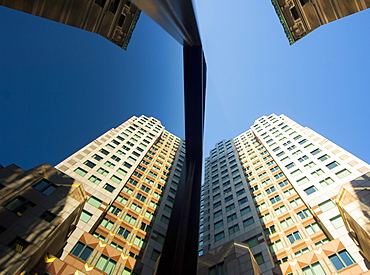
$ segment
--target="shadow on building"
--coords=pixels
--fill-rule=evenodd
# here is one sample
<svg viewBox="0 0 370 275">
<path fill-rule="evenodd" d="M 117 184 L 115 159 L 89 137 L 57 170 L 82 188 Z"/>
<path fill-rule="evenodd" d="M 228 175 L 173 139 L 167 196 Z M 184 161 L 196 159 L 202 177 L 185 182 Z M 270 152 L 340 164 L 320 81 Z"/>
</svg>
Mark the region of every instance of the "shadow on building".
<svg viewBox="0 0 370 275">
<path fill-rule="evenodd" d="M 85 192 L 81 184 L 72 178 L 47 164 L 41 165 L 26 171 L 13 164 L 6 167 L 0 167 L 0 180 L 1 186 L 0 205 L 0 273 L 8 275 L 21 274 L 44 274 L 47 264 L 53 261 L 54 257 L 64 246 L 68 237 L 74 229 L 80 216 L 85 200 Z"/>
</svg>

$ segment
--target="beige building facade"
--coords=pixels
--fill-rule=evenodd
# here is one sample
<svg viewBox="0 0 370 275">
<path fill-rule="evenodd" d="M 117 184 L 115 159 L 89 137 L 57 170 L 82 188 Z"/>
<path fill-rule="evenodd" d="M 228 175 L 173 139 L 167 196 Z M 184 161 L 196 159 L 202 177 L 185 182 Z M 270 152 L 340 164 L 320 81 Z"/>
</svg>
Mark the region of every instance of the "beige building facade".
<svg viewBox="0 0 370 275">
<path fill-rule="evenodd" d="M 233 139 L 220 141 L 206 158 L 205 171 L 205 181 L 202 191 L 199 254 L 204 255 L 231 241 L 242 242 L 249 247 L 255 260 L 259 265 L 262 274 L 283 274 L 287 275 L 318 274 L 362 274 L 368 271 L 368 263 L 359 248 L 349 235 L 336 204 L 341 186 L 350 181 L 370 171 L 369 165 L 307 127 L 302 126 L 283 115 L 272 115 L 259 118 L 250 129 Z"/>
<path fill-rule="evenodd" d="M 138 20 L 141 11 L 128 0 L 115 0 L 111 1 L 103 0 L 56 0 L 52 1 L 44 0 L 39 1 L 37 0 L 0 0 L 0 5 L 38 16 L 68 25 L 99 34 L 119 46 L 126 50 L 134 29 Z"/>
<path fill-rule="evenodd" d="M 272 3 L 283 27 L 290 44 L 292 44 L 312 31 L 320 26 L 344 17 L 366 9 L 370 7 L 370 0 L 272 0 Z"/>
<path fill-rule="evenodd" d="M 60 258 L 56 262 L 58 269 L 51 263 L 46 272 L 52 275 L 58 275 L 65 274 L 63 270 L 69 268 L 78 274 L 153 274 L 157 260 L 161 253 L 173 205 L 185 155 L 185 145 L 183 141 L 166 130 L 156 118 L 141 116 L 131 118 L 116 128 L 110 130 L 78 151 L 56 166 L 60 170 L 83 183 L 86 192 L 87 200 L 76 228 L 68 239 Z"/>
</svg>

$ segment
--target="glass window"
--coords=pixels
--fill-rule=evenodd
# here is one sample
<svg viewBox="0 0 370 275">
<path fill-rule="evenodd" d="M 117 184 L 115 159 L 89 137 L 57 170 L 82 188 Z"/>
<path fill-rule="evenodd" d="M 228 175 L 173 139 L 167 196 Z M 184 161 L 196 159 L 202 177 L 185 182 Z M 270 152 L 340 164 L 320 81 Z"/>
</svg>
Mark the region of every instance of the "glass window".
<svg viewBox="0 0 370 275">
<path fill-rule="evenodd" d="M 32 186 L 35 189 L 46 195 L 48 195 L 52 193 L 53 191 L 57 189 L 57 185 L 53 184 L 48 181 L 44 180 L 42 180 L 39 182 Z"/>
<path fill-rule="evenodd" d="M 4 207 L 10 211 L 17 214 L 19 216 L 21 216 L 25 214 L 29 209 L 33 208 L 36 204 L 35 204 L 31 202 L 27 199 L 21 196 L 17 196 L 5 205 Z"/>
<path fill-rule="evenodd" d="M 320 264 L 321 263 L 317 262 L 302 268 L 302 270 L 304 275 L 326 275 L 325 271 L 324 270 Z"/>
<path fill-rule="evenodd" d="M 81 176 L 85 176 L 87 173 L 87 171 L 79 167 L 75 169 L 74 172 Z"/>
<path fill-rule="evenodd" d="M 335 228 L 338 228 L 344 226 L 344 224 L 343 220 L 339 214 L 338 216 L 336 216 L 330 219 L 331 223 L 333 224 Z"/>
<path fill-rule="evenodd" d="M 314 186 L 310 186 L 310 187 L 304 190 L 304 192 L 308 195 L 310 195 L 317 191 L 316 187 Z"/>
<path fill-rule="evenodd" d="M 96 264 L 95 267 L 100 270 L 110 275 L 113 271 L 115 267 L 117 262 L 114 260 L 104 255 L 101 255 Z"/>
<path fill-rule="evenodd" d="M 86 262 L 88 259 L 90 255 L 93 250 L 94 249 L 85 244 L 79 241 L 78 241 L 74 248 L 71 250 L 71 254 L 82 260 Z"/>
<path fill-rule="evenodd" d="M 96 207 L 97 208 L 99 208 L 101 205 L 103 201 L 102 201 L 99 199 L 93 196 L 92 196 L 87 200 L 87 204 L 88 203 Z"/>
<path fill-rule="evenodd" d="M 338 271 L 349 266 L 354 264 L 355 263 L 351 256 L 350 255 L 346 250 L 342 250 L 342 251 L 336 253 L 330 256 L 329 257 L 329 258 L 336 269 Z"/>
<path fill-rule="evenodd" d="M 243 221 L 243 226 L 246 227 L 254 223 L 254 218 L 252 217 L 251 217 L 247 218 L 247 219 Z"/>
<path fill-rule="evenodd" d="M 215 242 L 216 242 L 224 238 L 225 236 L 224 231 L 222 231 L 220 232 L 216 234 L 215 234 L 214 238 Z"/>
<path fill-rule="evenodd" d="M 93 214 L 87 211 L 84 210 L 83 209 L 80 217 L 80 221 L 81 219 L 82 221 L 87 223 L 89 221 Z"/>
<path fill-rule="evenodd" d="M 329 200 L 331 199 L 327 200 L 322 203 L 321 203 L 318 205 L 320 209 L 324 212 L 329 211 L 329 210 L 334 208 L 336 207 L 335 203 L 331 200 Z"/>
</svg>

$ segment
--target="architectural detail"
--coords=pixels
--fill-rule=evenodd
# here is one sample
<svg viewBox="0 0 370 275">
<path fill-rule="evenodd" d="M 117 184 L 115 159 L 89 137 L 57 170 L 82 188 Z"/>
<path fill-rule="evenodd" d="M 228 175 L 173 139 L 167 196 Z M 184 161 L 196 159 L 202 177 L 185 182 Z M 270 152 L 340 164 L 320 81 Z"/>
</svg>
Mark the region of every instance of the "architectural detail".
<svg viewBox="0 0 370 275">
<path fill-rule="evenodd" d="M 370 1 L 354 0 L 324 0 L 326 1 L 318 0 L 319 1 L 311 0 L 272 0 L 272 3 L 283 27 L 290 44 L 292 44 L 318 27 L 325 24 L 341 18 L 366 9 L 370 7 Z"/>
<path fill-rule="evenodd" d="M 128 0 L 115 0 L 111 1 L 101 0 L 63 0 L 53 1 L 43 0 L 39 1 L 35 0 L 0 0 L 1 5 L 38 16 L 68 25 L 99 34 L 126 50 L 140 14 L 140 10 Z"/>
<path fill-rule="evenodd" d="M 337 203 L 346 228 L 350 235 L 361 250 L 362 253 L 370 263 L 370 187 L 370 172 L 343 185 L 338 196 Z"/>
<path fill-rule="evenodd" d="M 0 266 L 1 274 L 9 275 L 20 274 L 28 274 L 37 265 L 43 269 L 47 263 L 52 263 L 57 258 L 46 253 L 57 254 L 65 244 L 68 237 L 75 227 L 81 214 L 82 208 L 85 202 L 85 192 L 80 182 L 77 181 L 47 164 L 42 165 L 26 171 L 13 164 L 6 167 L 0 167 L 0 187 L 1 191 L 0 200 Z"/>
<path fill-rule="evenodd" d="M 370 171 L 370 166 L 364 162 L 312 130 L 298 124 L 284 115 L 273 115 L 258 118 L 250 129 L 233 139 L 220 141 L 210 153 L 205 162 L 205 179 L 201 196 L 201 216 L 200 223 L 199 254 L 204 256 L 230 241 L 241 242 L 249 247 L 263 274 L 361 274 L 368 271 L 367 264 L 358 247 L 348 234 L 336 204 L 337 197 L 342 185 Z"/>
<path fill-rule="evenodd" d="M 166 130 L 156 118 L 141 116 L 131 118 L 116 128 L 110 130 L 69 157 L 56 166 L 60 170 L 83 183 L 86 191 L 87 200 L 76 229 L 69 238 L 60 258 L 66 268 L 70 266 L 84 273 L 93 270 L 95 274 L 153 274 L 156 263 L 162 249 L 166 234 L 185 157 L 185 145 L 183 141 Z M 53 275 L 66 273 L 52 273 L 53 264 L 46 271 Z"/>
</svg>

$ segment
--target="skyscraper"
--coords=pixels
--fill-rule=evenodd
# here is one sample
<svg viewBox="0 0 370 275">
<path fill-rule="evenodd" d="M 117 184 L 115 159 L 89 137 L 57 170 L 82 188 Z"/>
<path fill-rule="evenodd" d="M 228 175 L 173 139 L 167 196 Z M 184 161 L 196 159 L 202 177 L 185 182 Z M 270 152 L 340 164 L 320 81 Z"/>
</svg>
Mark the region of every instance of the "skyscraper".
<svg viewBox="0 0 370 275">
<path fill-rule="evenodd" d="M 333 21 L 352 14 L 366 9 L 370 7 L 369 1 L 353 0 L 328 0 L 324 1 L 302 0 L 271 0 L 289 41 L 292 44 L 312 31 L 320 26 Z"/>
<path fill-rule="evenodd" d="M 233 139 L 220 141 L 211 152 L 205 163 L 205 180 L 202 190 L 201 200 L 200 239 L 200 261 L 197 268 L 205 274 L 204 270 L 215 272 L 219 269 L 228 270 L 238 268 L 240 274 L 248 274 L 247 267 L 251 271 L 252 265 L 241 266 L 235 257 L 211 257 L 232 241 L 236 242 L 235 247 L 248 246 L 252 258 L 251 263 L 258 262 L 260 272 L 254 267 L 255 273 L 270 274 L 361 274 L 367 270 L 366 261 L 347 231 L 336 204 L 339 192 L 342 185 L 370 171 L 370 166 L 364 162 L 312 130 L 298 124 L 284 115 L 272 115 L 258 118 L 250 129 Z M 241 252 L 239 248 L 239 255 L 247 255 L 248 251 Z"/>
<path fill-rule="evenodd" d="M 86 191 L 87 200 L 76 228 L 68 239 L 60 258 L 63 262 L 59 261 L 57 267 L 49 266 L 47 271 L 51 274 L 65 274 L 51 271 L 55 269 L 62 270 L 66 268 L 88 274 L 94 270 L 94 274 L 152 274 L 164 242 L 184 159 L 185 146 L 182 140 L 165 130 L 156 118 L 141 116 L 133 117 L 116 128 L 110 130 L 78 151 L 56 166 L 60 170 L 82 183 Z"/>
<path fill-rule="evenodd" d="M 40 1 L 32 0 L 22 0 L 18 1 L 6 0 L 0 0 L 1 5 L 38 16 L 51 20 L 96 33 L 101 35 L 126 50 L 140 14 L 140 10 L 128 0 L 115 0 L 111 1 L 101 0 L 88 1 L 84 0 L 72 1 L 67 0 L 51 1 L 44 0 Z"/>
</svg>

